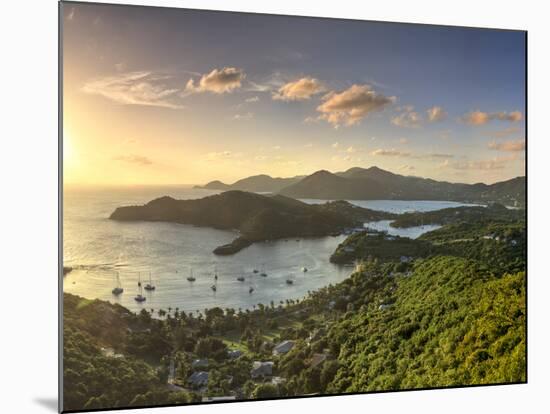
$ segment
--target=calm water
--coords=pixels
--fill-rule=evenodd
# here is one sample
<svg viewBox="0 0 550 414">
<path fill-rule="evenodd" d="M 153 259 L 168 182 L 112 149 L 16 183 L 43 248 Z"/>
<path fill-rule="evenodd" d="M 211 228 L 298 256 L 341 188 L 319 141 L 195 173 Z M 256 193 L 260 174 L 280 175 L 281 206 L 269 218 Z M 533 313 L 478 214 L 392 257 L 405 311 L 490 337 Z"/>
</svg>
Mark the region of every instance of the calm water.
<svg viewBox="0 0 550 414">
<path fill-rule="evenodd" d="M 64 278 L 64 291 L 90 298 L 97 298 L 117 302 L 134 311 L 144 308 L 179 308 L 188 311 L 195 311 L 215 306 L 247 309 L 259 303 L 265 304 L 304 297 L 307 292 L 342 280 L 350 274 L 352 269 L 331 264 L 328 258 L 345 236 L 256 243 L 233 256 L 217 256 L 211 253 L 215 247 L 229 242 L 237 236 L 235 232 L 170 223 L 120 222 L 108 220 L 109 216 L 117 206 L 145 203 L 157 197 L 168 195 L 178 199 L 200 198 L 217 192 L 176 186 L 170 187 L 146 187 L 99 189 L 64 189 L 64 265 L 75 269 Z M 461 205 L 450 202 L 376 200 L 372 201 L 352 201 L 359 206 L 393 212 L 434 210 Z M 431 226 L 409 229 L 392 229 L 388 221 L 368 223 L 369 227 L 387 230 L 391 233 L 415 238 L 424 232 L 438 227 Z M 147 301 L 140 305 L 132 299 L 138 292 L 137 282 L 139 278 L 146 283 L 150 272 L 156 289 L 152 294 L 144 291 Z M 125 292 L 117 298 L 111 294 L 118 273 Z M 215 271 L 218 275 L 217 292 L 211 290 Z M 186 280 L 192 269 L 197 280 L 193 283 Z M 263 270 L 269 275 L 265 277 L 253 273 L 254 269 Z M 236 281 L 238 276 L 245 276 L 245 282 Z M 293 279 L 293 285 L 286 284 L 287 278 Z M 303 200 L 316 204 L 322 200 Z M 254 292 L 249 294 L 249 287 L 254 287 Z M 302 272 L 302 267 L 307 267 L 308 271 Z"/>
</svg>

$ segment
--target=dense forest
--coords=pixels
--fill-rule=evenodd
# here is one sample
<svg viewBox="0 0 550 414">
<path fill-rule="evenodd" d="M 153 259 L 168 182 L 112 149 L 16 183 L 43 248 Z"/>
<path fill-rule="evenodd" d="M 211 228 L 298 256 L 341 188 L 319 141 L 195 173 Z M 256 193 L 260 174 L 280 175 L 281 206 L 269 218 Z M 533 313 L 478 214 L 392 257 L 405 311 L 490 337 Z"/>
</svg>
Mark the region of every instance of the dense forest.
<svg viewBox="0 0 550 414">
<path fill-rule="evenodd" d="M 366 232 L 351 235 L 334 254 L 348 246 L 346 260 L 356 262 L 355 271 L 345 281 L 309 293 L 304 299 L 257 305 L 251 309 L 207 309 L 198 313 L 186 313 L 178 309 L 144 309 L 137 315 L 118 305 L 64 294 L 64 400 L 66 410 L 111 407 L 157 405 L 206 401 L 210 398 L 235 399 L 269 398 L 308 394 L 325 394 L 479 384 L 522 382 L 526 380 L 525 224 L 523 220 L 484 220 L 476 223 L 453 222 L 413 240 Z"/>
</svg>

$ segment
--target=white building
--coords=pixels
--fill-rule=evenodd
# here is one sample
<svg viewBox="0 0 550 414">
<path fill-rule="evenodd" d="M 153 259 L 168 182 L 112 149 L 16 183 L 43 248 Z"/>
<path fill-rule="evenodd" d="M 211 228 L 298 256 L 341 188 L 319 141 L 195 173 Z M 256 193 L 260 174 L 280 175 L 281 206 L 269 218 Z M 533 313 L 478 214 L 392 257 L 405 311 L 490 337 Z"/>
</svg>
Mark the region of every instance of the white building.
<svg viewBox="0 0 550 414">
<path fill-rule="evenodd" d="M 251 377 L 254 379 L 258 378 L 263 377 L 263 378 L 272 376 L 274 362 L 270 361 L 263 362 L 259 361 L 254 361 L 253 363 L 253 367 L 251 371 Z"/>
</svg>

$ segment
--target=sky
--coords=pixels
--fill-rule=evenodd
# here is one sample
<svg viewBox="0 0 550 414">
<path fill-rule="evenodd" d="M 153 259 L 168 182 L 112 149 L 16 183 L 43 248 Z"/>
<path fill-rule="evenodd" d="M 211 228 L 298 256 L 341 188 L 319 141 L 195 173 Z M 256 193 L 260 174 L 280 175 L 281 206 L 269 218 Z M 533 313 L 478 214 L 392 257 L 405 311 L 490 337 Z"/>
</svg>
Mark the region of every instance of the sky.
<svg viewBox="0 0 550 414">
<path fill-rule="evenodd" d="M 277 177 L 306 175 L 322 169 L 337 172 L 351 168 L 376 166 L 400 174 L 466 183 L 502 181 L 525 174 L 525 36 L 523 32 L 374 22 L 77 3 L 64 2 L 62 9 L 64 183 L 77 185 L 200 184 L 216 179 L 230 183 L 249 175 L 266 174 Z"/>
</svg>

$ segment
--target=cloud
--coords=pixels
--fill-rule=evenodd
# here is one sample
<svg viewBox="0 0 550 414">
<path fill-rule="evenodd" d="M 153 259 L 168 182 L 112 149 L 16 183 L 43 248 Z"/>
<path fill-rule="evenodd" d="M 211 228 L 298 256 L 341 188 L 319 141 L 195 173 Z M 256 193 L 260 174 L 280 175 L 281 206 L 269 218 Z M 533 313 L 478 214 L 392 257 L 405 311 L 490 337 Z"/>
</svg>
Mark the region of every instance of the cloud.
<svg viewBox="0 0 550 414">
<path fill-rule="evenodd" d="M 338 148 L 339 147 L 339 143 L 337 142 L 336 142 L 331 145 L 333 149 L 334 148 Z"/>
<path fill-rule="evenodd" d="M 355 153 L 359 150 L 358 149 L 352 146 L 351 146 L 346 149 L 346 152 L 352 154 L 350 153 Z"/>
<path fill-rule="evenodd" d="M 317 107 L 317 111 L 321 112 L 320 118 L 337 127 L 341 125 L 351 126 L 359 123 L 372 112 L 382 111 L 386 107 L 396 101 L 396 97 L 388 97 L 378 93 L 373 90 L 370 85 L 360 85 L 354 84 L 349 88 L 339 93 L 331 92 L 325 95 L 322 99 L 324 102 Z"/>
<path fill-rule="evenodd" d="M 206 154 L 205 155 L 204 159 L 207 161 L 217 161 L 227 159 L 239 158 L 243 156 L 244 154 L 240 152 L 235 153 L 231 151 L 225 150 L 226 151 L 214 152 L 210 152 Z"/>
<path fill-rule="evenodd" d="M 119 161 L 145 166 L 153 164 L 152 163 L 152 162 L 148 157 L 137 155 L 120 155 L 113 158 L 114 160 Z"/>
<path fill-rule="evenodd" d="M 523 115 L 520 111 L 506 112 L 496 112 L 490 113 L 477 110 L 468 113 L 463 116 L 462 119 L 467 124 L 476 126 L 485 124 L 492 120 L 496 120 L 514 122 L 518 122 L 523 119 Z"/>
<path fill-rule="evenodd" d="M 280 72 L 274 72 L 269 75 L 258 80 L 248 80 L 246 87 L 246 90 L 252 92 L 272 92 L 276 91 L 286 83 L 288 82 L 283 79 L 283 74 Z"/>
<path fill-rule="evenodd" d="M 426 110 L 428 119 L 429 122 L 437 122 L 442 120 L 446 118 L 447 114 L 443 109 L 442 107 L 438 106 L 434 106 Z"/>
<path fill-rule="evenodd" d="M 253 113 L 249 112 L 242 114 L 235 114 L 233 117 L 234 120 L 240 121 L 244 121 L 253 119 L 254 115 Z"/>
<path fill-rule="evenodd" d="M 513 135 L 516 135 L 520 133 L 520 128 L 511 126 L 510 127 L 497 131 L 491 131 L 484 134 L 484 135 L 496 138 L 501 138 Z"/>
<path fill-rule="evenodd" d="M 457 170 L 483 170 L 481 171 L 499 170 L 504 169 L 507 165 L 510 162 L 518 160 L 520 158 L 515 154 L 511 155 L 502 157 L 497 157 L 490 159 L 480 160 L 460 161 L 450 162 L 449 160 L 445 160 L 442 164 L 439 165 L 439 168 L 449 168 Z"/>
<path fill-rule="evenodd" d="M 415 170 L 415 167 L 411 165 L 401 165 L 399 168 L 398 166 L 399 170 L 406 171 L 411 171 Z"/>
<path fill-rule="evenodd" d="M 436 159 L 441 158 L 453 158 L 454 156 L 453 154 L 441 153 L 430 153 L 426 155 L 426 158 Z"/>
<path fill-rule="evenodd" d="M 261 99 L 257 96 L 255 96 L 245 99 L 245 102 L 250 103 L 254 103 L 259 101 Z"/>
<path fill-rule="evenodd" d="M 304 144 L 304 148 L 312 148 L 314 146 L 313 143 L 309 142 L 309 143 Z"/>
<path fill-rule="evenodd" d="M 391 119 L 391 123 L 395 125 L 400 127 L 413 128 L 417 128 L 421 126 L 422 121 L 422 117 L 415 111 L 413 106 L 407 106 L 400 109 L 401 113 Z"/>
<path fill-rule="evenodd" d="M 404 144 L 406 144 L 410 141 L 406 138 L 400 138 L 399 141 L 399 143 Z"/>
<path fill-rule="evenodd" d="M 186 85 L 184 94 L 210 92 L 218 94 L 229 93 L 240 87 L 246 75 L 242 70 L 232 67 L 225 67 L 222 69 L 213 69 L 210 73 L 202 75 L 196 86 L 194 79 L 189 79 Z"/>
<path fill-rule="evenodd" d="M 313 117 L 309 116 L 305 118 L 303 122 L 306 124 L 310 124 L 317 123 L 321 120 L 317 117 Z"/>
<path fill-rule="evenodd" d="M 441 153 L 413 153 L 405 151 L 401 151 L 394 148 L 390 149 L 385 149 L 380 148 L 369 153 L 374 156 L 400 157 L 405 157 L 415 159 L 432 159 L 451 158 L 455 157 L 451 154 Z"/>
<path fill-rule="evenodd" d="M 171 99 L 179 90 L 165 86 L 165 82 L 169 77 L 145 71 L 138 71 L 121 74 L 95 79 L 88 82 L 83 86 L 82 91 L 89 94 L 93 94 L 102 96 L 119 104 L 153 106 L 175 109 L 182 108 L 182 106 L 173 102 Z"/>
<path fill-rule="evenodd" d="M 279 88 L 277 92 L 273 93 L 272 98 L 275 100 L 291 101 L 308 100 L 314 95 L 326 91 L 326 87 L 317 79 L 309 77 L 305 77 L 292 82 L 289 82 Z"/>
<path fill-rule="evenodd" d="M 381 149 L 381 148 L 375 150 L 371 152 L 371 155 L 378 156 L 400 157 L 407 157 L 411 155 L 411 153 L 407 152 L 400 151 L 395 149 Z"/>
<path fill-rule="evenodd" d="M 503 151 L 512 152 L 525 151 L 525 139 L 520 139 L 515 141 L 512 140 L 503 142 L 499 142 L 493 141 L 488 144 L 488 149 Z"/>
</svg>

